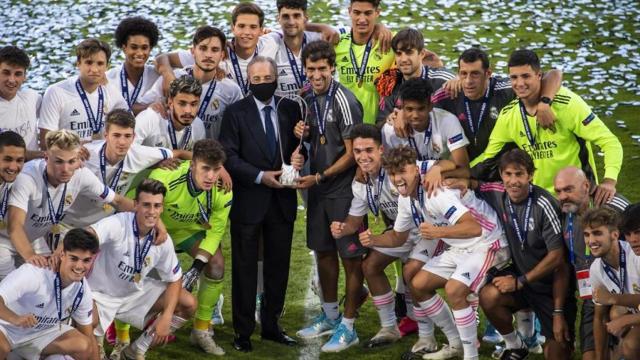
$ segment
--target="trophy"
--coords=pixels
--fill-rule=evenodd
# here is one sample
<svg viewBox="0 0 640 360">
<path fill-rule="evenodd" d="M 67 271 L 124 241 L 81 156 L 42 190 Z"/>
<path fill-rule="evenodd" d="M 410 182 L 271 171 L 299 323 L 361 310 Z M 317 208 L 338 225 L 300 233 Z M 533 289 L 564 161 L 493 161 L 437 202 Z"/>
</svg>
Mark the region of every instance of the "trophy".
<svg viewBox="0 0 640 360">
<path fill-rule="evenodd" d="M 282 161 L 282 173 L 279 178 L 279 182 L 286 187 L 296 187 L 296 179 L 300 177 L 299 171 L 295 169 L 292 165 L 286 163 L 283 154 L 282 143 L 281 138 L 281 134 L 279 122 L 277 122 L 278 130 L 278 141 L 281 159 Z M 308 106 L 305 101 L 300 95 L 295 95 L 288 98 L 291 100 L 294 100 L 300 106 L 301 112 L 303 115 L 303 121 L 306 126 L 307 122 L 307 114 Z M 278 108 L 283 98 L 281 98 L 276 105 L 276 113 L 278 113 Z M 298 148 L 301 148 L 303 140 L 303 138 L 301 137 Z"/>
</svg>

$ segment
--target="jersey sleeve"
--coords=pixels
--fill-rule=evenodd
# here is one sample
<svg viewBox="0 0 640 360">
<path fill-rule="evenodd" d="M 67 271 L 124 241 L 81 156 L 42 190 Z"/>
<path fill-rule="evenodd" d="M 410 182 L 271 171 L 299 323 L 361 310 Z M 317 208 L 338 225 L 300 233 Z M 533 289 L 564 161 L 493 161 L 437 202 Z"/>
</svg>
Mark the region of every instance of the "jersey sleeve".
<svg viewBox="0 0 640 360">
<path fill-rule="evenodd" d="M 447 144 L 446 144 L 450 152 L 451 152 L 469 145 L 469 141 L 465 135 L 460 123 L 457 119 L 453 114 L 448 113 L 442 120 L 443 130 L 443 134 L 446 138 Z"/>
<path fill-rule="evenodd" d="M 25 174 L 19 174 L 11 189 L 9 198 L 8 205 L 16 207 L 22 210 L 26 213 L 28 212 L 29 202 L 33 194 L 40 191 L 37 186 L 33 179 L 29 176 Z"/>
<path fill-rule="evenodd" d="M 156 81 L 155 81 L 147 92 L 143 94 L 143 96 L 139 98 L 138 102 L 144 104 L 150 104 L 162 101 L 163 97 L 163 84 L 164 78 L 160 75 Z"/>
<path fill-rule="evenodd" d="M 141 112 L 136 118 L 135 127 L 135 131 L 134 144 L 143 144 L 146 138 L 152 134 L 151 123 L 152 109 L 148 109 Z"/>
<path fill-rule="evenodd" d="M 59 130 L 62 107 L 62 100 L 57 92 L 58 88 L 55 86 L 50 86 L 45 92 L 40 108 L 40 112 L 38 126 L 40 128 L 52 131 Z"/>
<path fill-rule="evenodd" d="M 122 224 L 119 218 L 120 215 L 115 214 L 102 219 L 90 226 L 96 234 L 99 244 L 102 245 L 120 240 L 126 235 L 123 232 L 124 228 L 128 224 Z"/>
<path fill-rule="evenodd" d="M 410 197 L 399 196 L 398 201 L 398 211 L 396 219 L 393 227 L 395 232 L 400 233 L 408 231 L 416 227 L 413 218 L 411 208 L 411 201 Z"/>
<path fill-rule="evenodd" d="M 39 277 L 34 266 L 30 264 L 24 264 L 17 269 L 11 272 L 4 278 L 0 284 L 0 296 L 4 301 L 5 305 L 18 301 L 19 299 L 28 294 L 37 292 L 39 285 L 39 281 L 33 281 L 39 279 Z"/>
<path fill-rule="evenodd" d="M 623 158 L 623 149 L 619 140 L 596 114 L 592 110 L 581 97 L 572 94 L 571 99 L 568 104 L 566 110 L 561 112 L 563 117 L 568 115 L 572 131 L 579 137 L 583 139 L 594 143 L 601 149 L 604 154 L 604 178 L 616 180 L 621 169 Z"/>
<path fill-rule="evenodd" d="M 543 217 L 540 219 L 541 223 L 541 235 L 545 242 L 546 247 L 548 251 L 564 247 L 564 242 L 562 230 L 562 225 L 560 219 L 560 209 L 557 201 L 549 196 L 542 195 L 538 198 L 537 203 L 542 209 Z"/>
<path fill-rule="evenodd" d="M 92 324 L 93 318 L 93 296 L 87 280 L 83 278 L 83 289 L 84 293 L 80 304 L 76 310 L 72 315 L 72 319 L 80 325 L 88 325 Z"/>
<path fill-rule="evenodd" d="M 195 64 L 195 61 L 193 56 L 189 50 L 181 49 L 177 51 L 177 54 L 181 63 L 182 67 L 190 66 Z"/>
<path fill-rule="evenodd" d="M 156 264 L 156 269 L 162 281 L 170 283 L 180 280 L 182 276 L 182 272 L 181 268 L 180 263 L 176 255 L 172 239 L 168 238 L 161 246 L 162 251 L 162 255 L 160 261 Z"/>
<path fill-rule="evenodd" d="M 201 242 L 199 248 L 213 255 L 217 249 L 225 232 L 232 202 L 232 191 L 225 193 L 214 188 L 212 211 L 209 218 L 209 223 L 211 228 L 206 231 L 205 237 Z"/>
<path fill-rule="evenodd" d="M 133 145 L 137 147 L 136 152 L 138 153 L 134 160 L 137 164 L 136 168 L 142 169 L 146 169 L 162 161 L 173 157 L 173 153 L 170 149 L 162 147 L 154 147 L 142 145 Z"/>
<path fill-rule="evenodd" d="M 426 206 L 429 210 L 439 214 L 445 218 L 450 225 L 455 225 L 464 214 L 468 212 L 468 208 L 462 204 L 462 203 L 457 192 L 449 190 L 441 191 L 431 197 L 425 199 Z"/>
<path fill-rule="evenodd" d="M 349 215 L 358 217 L 359 216 L 366 216 L 368 213 L 368 203 L 366 189 L 366 185 L 361 183 L 354 180 L 352 186 L 353 197 L 349 211 Z"/>
<path fill-rule="evenodd" d="M 90 197 L 104 203 L 110 203 L 114 201 L 116 195 L 114 191 L 100 181 L 88 168 L 83 168 L 76 171 L 81 172 L 80 176 L 82 181 L 80 190 L 80 194 L 86 194 Z"/>
<path fill-rule="evenodd" d="M 363 109 L 361 103 L 352 95 L 348 97 L 342 89 L 338 89 L 335 95 L 333 111 L 338 110 L 339 115 L 336 119 L 343 139 L 351 139 L 351 130 L 354 126 L 363 122 Z"/>
<path fill-rule="evenodd" d="M 595 289 L 599 287 L 605 286 L 600 275 L 599 269 L 601 265 L 599 259 L 595 259 L 593 263 L 590 265 L 589 274 L 589 280 L 591 284 L 592 289 Z"/>
<path fill-rule="evenodd" d="M 116 109 L 121 109 L 125 110 L 130 111 L 129 105 L 121 94 L 119 90 L 114 91 L 112 90 L 109 95 L 110 95 L 112 104 L 109 110 L 110 111 Z"/>
<path fill-rule="evenodd" d="M 505 190 L 504 185 L 500 182 L 487 182 L 485 183 L 480 183 L 475 193 L 481 199 L 485 201 L 498 213 L 501 213 L 497 210 L 500 209 L 502 200 Z"/>
</svg>

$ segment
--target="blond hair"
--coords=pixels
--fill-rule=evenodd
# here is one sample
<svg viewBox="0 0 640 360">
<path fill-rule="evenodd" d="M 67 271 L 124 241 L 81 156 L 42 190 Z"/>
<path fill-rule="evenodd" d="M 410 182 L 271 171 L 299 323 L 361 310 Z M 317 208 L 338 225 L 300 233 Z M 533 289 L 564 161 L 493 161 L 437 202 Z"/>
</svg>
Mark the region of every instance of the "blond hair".
<svg viewBox="0 0 640 360">
<path fill-rule="evenodd" d="M 53 131 L 47 132 L 45 139 L 47 150 L 49 150 L 56 147 L 62 150 L 74 150 L 80 146 L 80 138 L 76 132 L 70 130 L 64 129 Z"/>
</svg>

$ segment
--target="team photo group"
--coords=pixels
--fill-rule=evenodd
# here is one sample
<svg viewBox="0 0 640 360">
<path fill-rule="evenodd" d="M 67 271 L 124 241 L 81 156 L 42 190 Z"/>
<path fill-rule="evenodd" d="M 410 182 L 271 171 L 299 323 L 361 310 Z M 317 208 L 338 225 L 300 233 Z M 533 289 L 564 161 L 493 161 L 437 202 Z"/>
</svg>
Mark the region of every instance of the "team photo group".
<svg viewBox="0 0 640 360">
<path fill-rule="evenodd" d="M 465 48 L 449 66 L 428 45 L 419 24 L 392 29 L 383 23 L 380 0 L 347 0 L 349 23 L 342 27 L 312 21 L 306 0 L 276 0 L 277 14 L 264 11 L 256 3 L 242 2 L 232 8 L 229 34 L 212 24 L 199 26 L 190 36 L 190 47 L 154 52 L 162 35 L 157 24 L 142 15 L 121 18 L 109 43 L 95 37 L 70 40 L 77 73 L 47 87 L 43 94 L 27 87 L 34 56 L 9 38 L 0 42 L 0 359 L 113 359 L 208 358 L 214 356 L 262 356 L 262 342 L 285 349 L 315 347 L 315 357 L 347 350 L 345 356 L 359 358 L 351 347 L 370 352 L 401 346 L 401 359 L 640 359 L 640 206 L 627 198 L 617 180 L 620 173 L 637 171 L 626 166 L 622 142 L 583 98 L 565 86 L 563 71 L 541 61 L 543 55 L 525 47 L 511 48 L 504 77 L 493 74 L 492 55 L 480 46 Z M 282 322 L 291 315 L 285 302 L 297 273 L 292 246 L 306 241 L 313 273 L 303 286 L 317 303 L 312 316 L 285 331 Z M 362 323 L 375 326 L 374 336 L 357 336 Z M 225 326 L 234 336 L 222 342 L 214 332 Z M 182 341 L 185 351 L 162 354 Z M 226 301 L 232 318 L 225 322 L 221 312 Z M 271 29 L 265 25 L 265 17 L 280 25 Z M 479 352 L 482 345 L 491 344 L 489 354 Z M 111 62 L 118 50 L 125 60 Z"/>
</svg>

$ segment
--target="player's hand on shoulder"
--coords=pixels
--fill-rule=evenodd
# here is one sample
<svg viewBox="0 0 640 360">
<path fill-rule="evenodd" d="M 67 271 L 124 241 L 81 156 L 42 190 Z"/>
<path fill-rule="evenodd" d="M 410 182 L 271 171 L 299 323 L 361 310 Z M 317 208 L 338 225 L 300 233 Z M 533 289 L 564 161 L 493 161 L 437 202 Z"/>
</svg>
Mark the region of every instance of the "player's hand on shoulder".
<svg viewBox="0 0 640 360">
<path fill-rule="evenodd" d="M 405 119 L 403 111 L 399 109 L 394 109 L 393 125 L 396 136 L 403 138 L 407 138 L 411 135 L 412 131 L 409 124 Z"/>
<path fill-rule="evenodd" d="M 156 167 L 161 169 L 168 170 L 173 170 L 177 169 L 180 165 L 181 164 L 181 160 L 177 158 L 170 158 L 162 161 L 156 164 Z"/>
<path fill-rule="evenodd" d="M 155 230 L 154 237 L 154 245 L 158 246 L 165 242 L 168 238 L 168 232 L 164 224 L 161 220 L 159 220 L 156 225 L 154 229 Z"/>
<path fill-rule="evenodd" d="M 47 258 L 41 255 L 34 254 L 26 259 L 24 260 L 28 263 L 35 266 L 43 268 L 47 268 L 49 266 L 49 262 Z"/>
<path fill-rule="evenodd" d="M 222 189 L 223 190 L 225 194 L 231 191 L 233 186 L 232 178 L 231 177 L 227 170 L 223 167 L 222 166 L 220 173 L 220 175 L 218 181 L 218 187 Z"/>
<path fill-rule="evenodd" d="M 427 196 L 430 198 L 433 195 L 437 194 L 437 189 L 442 188 L 443 178 L 441 169 L 437 164 L 428 170 L 423 179 L 422 185 L 427 192 Z"/>
<path fill-rule="evenodd" d="M 78 157 L 81 162 L 82 166 L 85 161 L 89 160 L 90 156 L 90 153 L 88 149 L 83 145 L 79 148 L 78 153 Z"/>
<path fill-rule="evenodd" d="M 372 35 L 372 39 L 374 43 L 379 43 L 378 51 L 382 54 L 386 54 L 391 48 L 391 43 L 393 36 L 393 32 L 385 26 L 383 24 L 377 23 L 374 28 L 374 31 Z"/>
<path fill-rule="evenodd" d="M 457 77 L 446 81 L 443 85 L 443 89 L 446 93 L 451 99 L 455 99 L 463 90 L 463 84 L 462 80 Z"/>
<path fill-rule="evenodd" d="M 612 200 L 616 192 L 616 181 L 612 179 L 606 178 L 594 189 L 594 200 L 595 206 L 601 206 Z"/>
<path fill-rule="evenodd" d="M 151 104 L 150 104 L 148 108 L 152 109 L 154 111 L 159 114 L 164 118 L 166 118 L 168 117 L 168 113 L 166 108 L 165 105 L 159 102 L 155 102 Z"/>
<path fill-rule="evenodd" d="M 554 133 L 556 131 L 555 126 L 555 116 L 551 109 L 550 105 L 545 103 L 540 102 L 537 106 L 536 117 L 537 122 L 543 129 L 550 130 Z"/>
<path fill-rule="evenodd" d="M 423 60 L 423 65 L 425 65 L 432 68 L 439 68 L 444 67 L 444 63 L 436 53 L 427 49 L 425 49 L 426 53 L 426 55 Z"/>
</svg>

